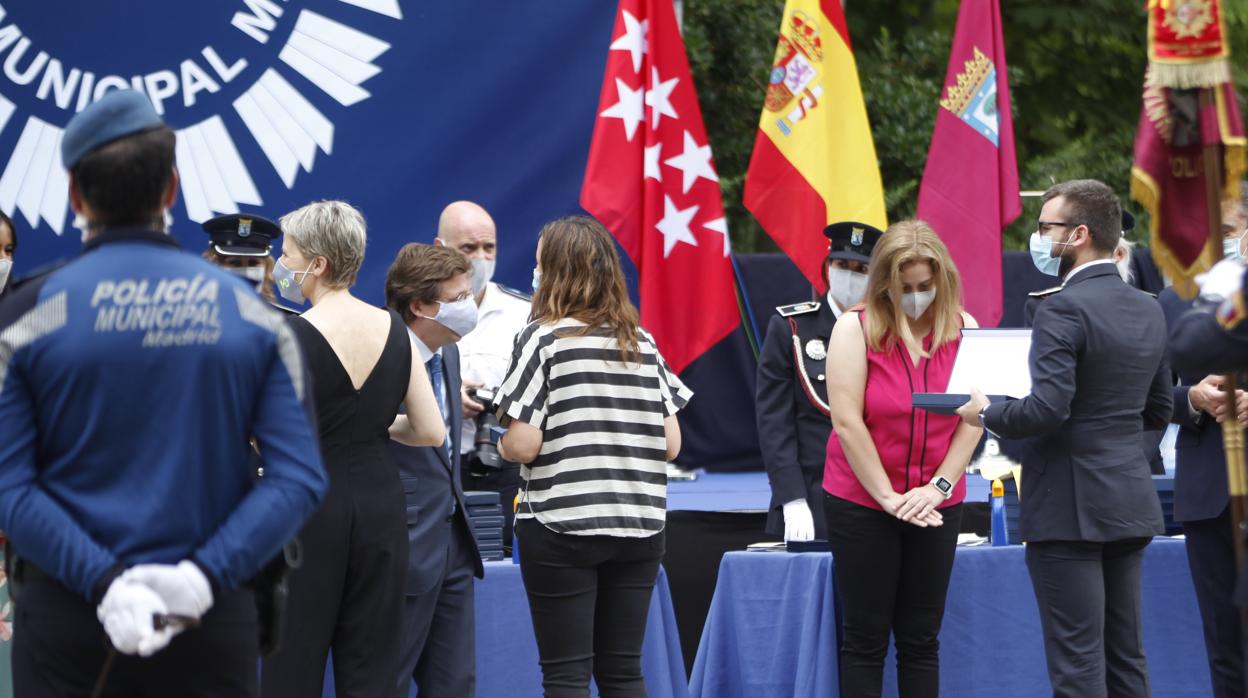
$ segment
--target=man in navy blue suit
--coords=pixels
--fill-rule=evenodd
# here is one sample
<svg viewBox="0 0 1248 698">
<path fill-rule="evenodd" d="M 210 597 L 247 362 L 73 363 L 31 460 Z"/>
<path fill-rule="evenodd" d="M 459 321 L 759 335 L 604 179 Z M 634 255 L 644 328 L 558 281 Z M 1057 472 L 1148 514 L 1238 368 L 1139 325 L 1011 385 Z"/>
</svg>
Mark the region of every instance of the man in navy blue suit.
<svg viewBox="0 0 1248 698">
<path fill-rule="evenodd" d="M 396 681 L 396 696 L 407 698 L 413 678 L 421 696 L 473 696 L 475 688 L 474 578 L 483 576 L 483 566 L 463 501 L 460 454 L 449 438 L 440 446 L 413 448 L 391 441 L 389 445 L 397 463 L 407 500 L 409 551 L 400 671 Z M 451 248 L 413 243 L 404 246 L 388 271 L 385 291 L 388 306 L 403 316 L 427 371 L 449 435 L 459 435 L 462 418 L 459 354 L 455 342 L 476 327 L 477 309 L 471 292 L 470 263 L 462 253 Z"/>
<path fill-rule="evenodd" d="M 1172 421 L 1180 427 L 1176 444 L 1176 467 L 1174 510 L 1175 519 L 1183 523 L 1188 558 L 1200 611 L 1215 698 L 1241 697 L 1245 695 L 1244 650 L 1239 611 L 1233 601 L 1236 577 L 1233 543 L 1233 528 L 1230 516 L 1226 462 L 1222 439 L 1222 421 L 1238 418 L 1228 413 L 1220 375 L 1208 375 L 1208 370 L 1184 367 L 1178 371 L 1179 384 L 1174 390 L 1174 409 Z M 1243 201 L 1230 200 L 1223 208 L 1224 255 L 1230 259 L 1242 258 L 1241 238 L 1248 227 L 1248 210 Z M 1173 289 L 1166 289 L 1159 297 L 1169 328 L 1174 329 L 1193 303 L 1179 298 Z"/>
<path fill-rule="evenodd" d="M 1063 289 L 1042 302 L 1035 318 L 1030 356 L 1031 393 L 1023 399 L 991 403 L 979 392 L 957 412 L 964 420 L 1005 438 L 1030 438 L 1031 453 L 1024 463 L 1020 524 L 1026 548 L 1026 561 L 1038 603 L 1053 696 L 1065 698 L 1137 697 L 1151 694 L 1143 648 L 1140 610 L 1142 561 L 1146 545 L 1163 530 L 1162 513 L 1142 445 L 1142 430 L 1162 428 L 1170 419 L 1172 400 L 1170 373 L 1165 360 L 1165 320 L 1156 300 L 1123 282 L 1111 259 L 1121 228 L 1120 203 L 1110 187 L 1090 179 L 1057 184 L 1046 192 L 1031 246 L 1036 265 L 1063 278 Z"/>
</svg>

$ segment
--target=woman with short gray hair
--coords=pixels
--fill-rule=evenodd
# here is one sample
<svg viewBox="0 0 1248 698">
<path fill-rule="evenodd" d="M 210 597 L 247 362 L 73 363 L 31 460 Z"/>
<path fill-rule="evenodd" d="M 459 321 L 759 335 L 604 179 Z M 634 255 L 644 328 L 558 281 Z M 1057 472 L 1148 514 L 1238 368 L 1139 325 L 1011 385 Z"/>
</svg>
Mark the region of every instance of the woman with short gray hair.
<svg viewBox="0 0 1248 698">
<path fill-rule="evenodd" d="M 360 212 L 343 201 L 318 201 L 282 217 L 282 254 L 273 273 L 281 297 L 299 305 L 308 300 L 313 307 L 290 321 L 305 354 L 312 380 L 323 460 L 331 482 L 325 501 L 302 531 L 303 565 L 291 575 L 284 646 L 264 661 L 261 694 L 267 697 L 321 695 L 322 668 L 333 649 L 337 696 L 378 696 L 390 693 L 398 670 L 402 603 L 407 564 L 406 500 L 396 467 L 385 445 L 392 427 L 396 439 L 413 446 L 440 446 L 447 435 L 427 376 L 404 323 L 396 313 L 375 307 L 355 298 L 350 291 L 364 257 L 367 227 Z M 400 408 L 406 408 L 406 419 L 395 420 Z"/>
</svg>

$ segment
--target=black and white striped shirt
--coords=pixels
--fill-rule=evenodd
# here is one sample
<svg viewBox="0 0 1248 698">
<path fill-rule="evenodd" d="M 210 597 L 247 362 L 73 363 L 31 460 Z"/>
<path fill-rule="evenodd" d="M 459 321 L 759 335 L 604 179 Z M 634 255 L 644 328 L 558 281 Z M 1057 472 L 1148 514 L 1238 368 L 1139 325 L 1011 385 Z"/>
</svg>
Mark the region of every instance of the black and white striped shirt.
<svg viewBox="0 0 1248 698">
<path fill-rule="evenodd" d="M 666 444 L 664 419 L 682 409 L 693 394 L 666 365 L 649 334 L 640 330 L 638 354 L 632 363 L 620 363 L 617 341 L 609 330 L 598 329 L 585 336 L 560 336 L 560 331 L 585 327 L 579 320 L 565 319 L 552 324 L 530 323 L 517 337 L 511 362 L 497 399 L 500 413 L 543 430 L 543 442 L 537 459 L 520 469 L 524 482 L 517 518 L 534 518 L 552 531 L 568 534 L 646 537 L 664 529 L 666 504 Z"/>
</svg>

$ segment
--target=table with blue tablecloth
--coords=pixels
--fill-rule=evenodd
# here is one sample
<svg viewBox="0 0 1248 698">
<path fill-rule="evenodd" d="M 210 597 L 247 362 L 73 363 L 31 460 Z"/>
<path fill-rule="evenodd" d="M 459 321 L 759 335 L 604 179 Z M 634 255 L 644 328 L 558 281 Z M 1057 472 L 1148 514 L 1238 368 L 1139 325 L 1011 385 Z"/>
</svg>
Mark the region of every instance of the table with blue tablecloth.
<svg viewBox="0 0 1248 698">
<path fill-rule="evenodd" d="M 541 695 L 541 674 L 536 643 L 519 567 L 509 561 L 485 563 L 485 578 L 475 582 L 476 658 L 477 698 L 505 698 Z M 666 573 L 661 567 L 649 611 L 642 653 L 642 670 L 650 698 L 687 698 L 688 692 Z M 331 667 L 327 669 L 323 697 L 329 698 L 333 696 Z"/>
<path fill-rule="evenodd" d="M 733 552 L 724 556 L 689 686 L 691 698 L 763 698 L 837 695 L 837 620 L 831 576 L 833 561 L 830 554 Z M 1038 611 L 1025 565 L 1023 546 L 959 548 L 956 556 L 941 635 L 941 695 L 946 698 L 999 695 L 1040 696 L 1049 694 Z M 1143 604 L 1145 647 L 1154 696 L 1205 698 L 1212 694 L 1198 612 L 1183 541 L 1158 537 L 1146 550 L 1143 568 Z M 897 696 L 892 656 L 885 670 L 885 696 Z"/>
</svg>

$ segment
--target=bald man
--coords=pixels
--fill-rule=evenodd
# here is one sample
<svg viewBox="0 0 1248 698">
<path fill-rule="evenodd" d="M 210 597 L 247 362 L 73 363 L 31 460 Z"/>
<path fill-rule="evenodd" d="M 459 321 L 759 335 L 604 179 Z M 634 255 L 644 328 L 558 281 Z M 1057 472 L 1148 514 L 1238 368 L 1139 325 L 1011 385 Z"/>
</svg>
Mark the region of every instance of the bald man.
<svg viewBox="0 0 1248 698">
<path fill-rule="evenodd" d="M 459 446 L 463 460 L 462 478 L 465 491 L 499 491 L 505 519 L 503 538 L 505 548 L 510 548 L 512 523 L 512 502 L 519 488 L 519 465 L 507 462 L 494 463 L 502 467 L 490 467 L 477 456 L 474 446 L 476 418 L 482 411 L 482 405 L 467 394 L 467 389 L 478 387 L 497 388 L 504 377 L 516 335 L 528 324 L 530 309 L 530 295 L 492 282 L 497 250 L 496 226 L 488 212 L 478 204 L 467 201 L 457 201 L 447 206 L 440 215 L 436 243 L 457 249 L 468 257 L 472 264 L 471 283 L 478 307 L 478 326 L 457 343 L 460 351 L 464 417 Z"/>
</svg>

